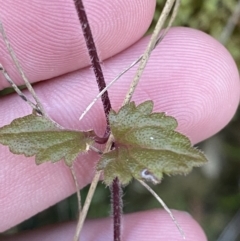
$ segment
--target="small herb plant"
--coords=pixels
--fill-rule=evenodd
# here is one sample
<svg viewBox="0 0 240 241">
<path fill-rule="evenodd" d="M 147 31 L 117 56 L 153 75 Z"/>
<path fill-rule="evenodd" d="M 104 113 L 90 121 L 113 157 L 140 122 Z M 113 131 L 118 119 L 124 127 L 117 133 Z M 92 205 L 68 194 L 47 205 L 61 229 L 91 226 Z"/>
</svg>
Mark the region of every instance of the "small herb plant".
<svg viewBox="0 0 240 241">
<path fill-rule="evenodd" d="M 86 110 L 81 117 L 82 118 L 99 97 L 101 97 L 106 119 L 106 127 L 105 134 L 101 137 L 96 135 L 94 130 L 84 131 L 79 131 L 66 129 L 49 118 L 34 90 L 26 77 L 8 40 L 2 24 L 0 26 L 0 30 L 8 50 L 29 91 L 35 99 L 35 103 L 29 100 L 15 84 L 1 64 L 0 69 L 5 77 L 22 99 L 32 107 L 33 114 L 15 119 L 10 124 L 0 128 L 0 143 L 9 147 L 10 151 L 15 154 L 25 155 L 26 157 L 35 156 L 36 164 L 38 165 L 48 161 L 55 162 L 63 160 L 67 166 L 71 169 L 78 192 L 78 186 L 72 164 L 79 154 L 90 151 L 96 151 L 99 155 L 99 161 L 96 167 L 96 173 L 86 202 L 82 210 L 80 200 L 80 194 L 78 193 L 80 215 L 74 240 L 77 241 L 93 194 L 101 174 L 104 174 L 104 183 L 110 187 L 112 195 L 112 208 L 114 224 L 114 241 L 121 241 L 121 187 L 127 185 L 133 177 L 141 182 L 163 205 L 169 213 L 184 237 L 183 233 L 172 214 L 159 197 L 145 184 L 146 180 L 158 185 L 164 174 L 170 175 L 183 174 L 188 174 L 192 169 L 205 163 L 206 159 L 202 152 L 191 146 L 190 140 L 182 134 L 176 131 L 177 125 L 176 119 L 163 113 L 153 113 L 153 100 L 148 100 L 138 105 L 131 99 L 151 52 L 166 34 L 176 15 L 180 1 L 168 0 L 160 17 L 149 44 L 144 54 L 128 68 L 121 73 L 110 85 L 106 86 L 103 73 L 97 51 L 82 0 L 74 0 L 75 5 L 86 43 L 91 62 L 100 94 Z M 122 106 L 117 112 L 111 108 L 111 103 L 107 90 L 121 75 L 138 62 L 140 62 L 138 71 L 130 87 Z M 160 31 L 173 6 L 173 14 L 165 31 L 160 36 Z M 105 145 L 104 152 L 98 150 L 95 144 Z"/>
</svg>

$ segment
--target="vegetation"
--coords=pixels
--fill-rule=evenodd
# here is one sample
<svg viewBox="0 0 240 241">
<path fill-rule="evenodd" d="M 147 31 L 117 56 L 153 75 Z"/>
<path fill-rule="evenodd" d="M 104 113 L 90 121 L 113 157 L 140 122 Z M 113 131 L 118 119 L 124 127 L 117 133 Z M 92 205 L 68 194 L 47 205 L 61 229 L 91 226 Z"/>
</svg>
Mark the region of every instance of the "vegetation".
<svg viewBox="0 0 240 241">
<path fill-rule="evenodd" d="M 209 140 L 205 141 L 201 146 L 207 154 L 217 153 L 217 160 L 211 160 L 215 165 L 215 171 L 207 172 L 205 168 L 195 170 L 186 177 L 182 176 L 177 176 L 169 178 L 166 176 L 160 186 L 152 186 L 158 194 L 163 197 L 168 206 L 174 209 L 186 210 L 201 224 L 207 234 L 209 240 L 216 240 L 225 227 L 239 209 L 240 198 L 239 187 L 240 165 L 240 137 L 239 133 L 240 119 L 239 110 L 232 122 L 222 131 Z M 199 29 L 213 36 L 214 38 L 219 39 L 225 27 L 237 4 L 236 0 L 223 1 L 223 0 L 196 1 L 182 0 L 182 4 L 176 20 L 174 26 L 184 26 Z M 75 196 L 72 196 L 19 225 L 8 232 L 17 232 L 22 230 L 34 228 L 55 222 L 59 222 L 76 219 L 77 209 L 77 201 Z M 124 191 L 124 213 L 150 209 L 159 207 L 157 201 L 137 182 L 133 181 Z M 109 216 L 110 203 L 109 202 L 109 190 L 105 188 L 105 184 L 99 184 L 88 214 L 89 218 Z M 239 21 L 230 37 L 226 43 L 226 46 L 233 56 L 239 68 L 240 65 L 240 44 Z M 149 31 L 150 33 L 165 1 L 160 0 L 157 5 L 155 17 Z M 87 193 L 88 186 L 82 191 L 84 200 Z M 0 95 L 6 94 L 3 90 Z M 141 194 L 141 203 L 138 201 Z"/>
</svg>

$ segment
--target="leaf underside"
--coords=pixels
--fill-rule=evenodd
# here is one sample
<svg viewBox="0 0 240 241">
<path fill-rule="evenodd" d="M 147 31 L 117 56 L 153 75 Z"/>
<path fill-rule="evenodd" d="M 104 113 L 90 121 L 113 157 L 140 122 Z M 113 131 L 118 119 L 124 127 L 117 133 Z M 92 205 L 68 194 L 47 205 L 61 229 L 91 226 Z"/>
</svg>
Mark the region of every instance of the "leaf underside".
<svg viewBox="0 0 240 241">
<path fill-rule="evenodd" d="M 192 146 L 190 140 L 185 136 L 175 130 L 177 126 L 177 122 L 173 117 L 167 116 L 163 113 L 152 113 L 153 105 L 153 101 L 147 101 L 137 106 L 132 102 L 122 107 L 118 112 L 111 111 L 109 115 L 109 119 L 111 130 L 115 140 L 115 149 L 110 152 L 103 154 L 97 166 L 97 170 L 104 170 L 104 182 L 109 186 L 116 175 L 124 186 L 129 183 L 133 177 L 137 179 L 148 180 L 154 183 L 160 183 L 164 172 L 166 175 L 187 174 L 195 167 L 200 166 L 207 161 L 203 153 Z"/>
<path fill-rule="evenodd" d="M 71 166 L 73 162 L 79 154 L 84 152 L 88 149 L 86 143 L 90 144 L 94 141 L 90 137 L 93 133 L 92 131 L 86 132 L 75 131 L 71 130 L 61 129 L 55 125 L 52 121 L 45 117 L 34 115 L 23 116 L 25 117 L 14 119 L 10 124 L 0 128 L 0 142 L 1 144 L 9 146 L 10 151 L 15 154 L 23 154 L 27 157 L 36 156 L 35 158 L 36 164 L 40 164 L 48 161 L 55 162 L 59 161 L 63 158 L 67 166 Z"/>
</svg>

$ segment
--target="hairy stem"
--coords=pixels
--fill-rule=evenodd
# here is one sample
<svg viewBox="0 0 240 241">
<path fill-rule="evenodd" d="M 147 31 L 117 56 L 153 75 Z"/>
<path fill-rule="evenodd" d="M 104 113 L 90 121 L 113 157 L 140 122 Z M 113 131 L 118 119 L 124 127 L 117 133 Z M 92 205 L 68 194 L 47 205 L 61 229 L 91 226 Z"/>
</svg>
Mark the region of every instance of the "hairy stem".
<svg viewBox="0 0 240 241">
<path fill-rule="evenodd" d="M 114 241 L 120 241 L 121 239 L 121 223 L 122 205 L 122 192 L 121 185 L 118 178 L 116 177 L 113 181 L 111 186 L 112 204 L 112 208 L 114 224 Z"/>
<path fill-rule="evenodd" d="M 131 64 L 126 68 L 108 84 L 94 99 L 87 107 L 80 117 L 79 120 L 82 120 L 83 118 L 96 102 L 117 80 L 130 69 L 142 60 L 144 56 L 144 54 L 142 54 Z M 180 5 L 181 0 L 169 0 L 171 1 L 175 1 L 175 3 L 173 11 L 170 19 L 167 26 L 162 32 L 159 36 L 156 41 L 153 39 L 149 40 L 152 42 L 153 41 L 156 43 L 154 44 L 153 44 L 152 48 L 149 53 L 162 41 L 165 36 L 172 25 L 173 21 L 174 21 L 178 11 L 178 9 Z M 132 85 L 135 83 L 133 87 L 131 86 L 127 95 L 125 98 L 124 104 L 123 105 L 129 102 L 130 102 L 131 99 L 137 85 L 138 80 L 134 79 Z M 137 71 L 142 71 L 140 70 L 139 70 Z M 139 77 L 140 79 L 140 74 Z"/>
<path fill-rule="evenodd" d="M 98 86 L 100 93 L 106 86 L 106 85 L 100 62 L 97 51 L 92 34 L 90 26 L 82 0 L 74 0 L 75 6 L 82 29 L 85 40 L 90 58 Z M 114 241 L 120 241 L 121 234 L 120 233 L 120 229 L 119 224 L 120 226 L 121 210 L 117 207 L 115 207 L 115 203 L 117 205 L 122 203 L 120 192 L 121 192 L 121 186 L 117 178 L 115 178 L 112 184 L 112 188 L 111 190 L 113 199 L 114 221 Z M 101 97 L 102 103 L 103 103 L 104 111 L 107 123 L 106 131 L 104 136 L 109 138 L 110 132 L 110 127 L 108 117 L 109 113 L 111 109 L 111 105 L 109 97 L 107 90 Z M 110 150 L 113 142 L 111 142 L 110 147 L 108 151 Z M 98 175 L 97 176 L 99 179 Z"/>
<path fill-rule="evenodd" d="M 74 0 L 75 6 L 82 29 L 85 40 L 90 58 L 91 60 L 91 64 L 93 68 L 96 79 L 98 85 L 99 91 L 100 93 L 106 86 L 106 85 L 99 58 L 95 44 L 90 26 L 82 0 Z M 101 97 L 104 109 L 104 112 L 106 117 L 107 125 L 106 133 L 107 135 L 110 131 L 109 123 L 108 119 L 108 115 L 110 111 L 111 107 L 110 99 L 109 98 L 108 92 L 106 91 Z"/>
</svg>

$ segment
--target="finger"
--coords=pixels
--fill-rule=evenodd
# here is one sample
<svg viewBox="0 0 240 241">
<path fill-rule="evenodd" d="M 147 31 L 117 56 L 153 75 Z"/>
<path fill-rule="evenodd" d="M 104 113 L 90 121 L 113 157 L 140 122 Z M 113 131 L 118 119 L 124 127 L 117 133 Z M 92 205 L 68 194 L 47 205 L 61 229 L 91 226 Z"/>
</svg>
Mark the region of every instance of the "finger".
<svg viewBox="0 0 240 241">
<path fill-rule="evenodd" d="M 183 239 L 178 230 L 169 217 L 164 211 L 155 210 L 153 211 L 143 212 L 125 215 L 123 217 L 122 224 L 123 230 L 122 239 L 126 241 L 143 240 L 160 241 L 158 240 L 179 241 Z M 70 223 L 66 224 L 63 224 L 56 226 L 44 228 L 34 231 L 27 232 L 4 240 L 9 241 L 26 241 L 30 240 L 41 241 L 39 240 L 51 241 L 72 240 L 76 224 L 74 223 Z M 107 240 L 111 240 L 113 236 L 112 226 L 111 224 L 112 220 L 108 218 L 105 219 L 88 221 L 85 224 L 81 237 L 84 240 L 94 240 L 98 241 Z M 177 220 L 180 224 L 186 236 L 186 240 L 203 241 L 207 240 L 205 235 L 201 228 L 189 214 L 181 212 L 175 211 L 173 212 Z"/>
<path fill-rule="evenodd" d="M 26 74 L 31 82 L 43 80 L 58 76 L 86 66 L 90 64 L 85 42 L 75 8 L 72 0 L 62 1 L 55 0 L 49 1 L 34 1 L 29 0 L 23 1 L 19 0 L 15 1 L 1 1 L 0 17 L 3 22 L 7 35 Z M 114 0 L 110 1 L 104 0 L 100 1 L 95 0 L 84 2 L 95 41 L 101 60 L 105 59 L 112 56 L 133 44 L 146 32 L 151 22 L 154 12 L 156 1 L 133 0 L 129 1 L 125 0 L 121 1 Z M 14 81 L 18 84 L 23 83 L 11 61 L 10 57 L 2 41 L 0 41 L 0 62 L 7 70 Z M 1 76 L 0 79 L 0 89 L 8 86 Z"/>
<path fill-rule="evenodd" d="M 179 131 L 189 136 L 191 140 L 195 143 L 214 134 L 226 125 L 233 115 L 237 107 L 239 99 L 239 79 L 238 72 L 233 60 L 224 47 L 207 35 L 198 31 L 185 28 L 173 28 L 163 42 L 154 52 L 133 98 L 139 103 L 148 99 L 154 100 L 155 106 L 155 111 L 165 111 L 170 115 L 176 117 L 179 123 Z M 4 208 L 2 216 L 5 223 L 0 224 L 2 229 L 8 228 L 53 204 L 71 194 L 74 189 L 70 174 L 62 162 L 53 165 L 49 163 L 39 166 L 35 166 L 33 157 L 27 159 L 22 156 L 16 156 L 9 153 L 8 148 L 1 146 L 1 166 L 5 166 L 0 175 L 4 177 L 1 183 L 1 203 Z M 87 115 L 83 121 L 79 123 L 78 118 L 86 106 L 95 96 L 98 92 L 91 70 L 85 69 L 34 86 L 49 114 L 64 127 L 74 129 L 86 129 L 93 128 L 99 135 L 105 131 L 105 121 L 101 101 L 99 101 Z M 106 79 L 109 81 L 118 74 L 120 70 L 142 53 L 148 39 L 144 39 L 124 52 L 104 62 L 103 66 Z M 0 126 L 10 123 L 11 119 L 30 113 L 29 108 L 15 96 L 9 96 L 1 99 L 0 114 Z M 90 182 L 94 171 L 95 163 L 99 157 L 90 155 L 80 156 L 75 165 L 78 170 L 79 184 L 83 186 Z M 109 91 L 113 108 L 117 110 L 121 105 L 130 82 L 134 74 L 134 69 L 122 77 Z"/>
</svg>

